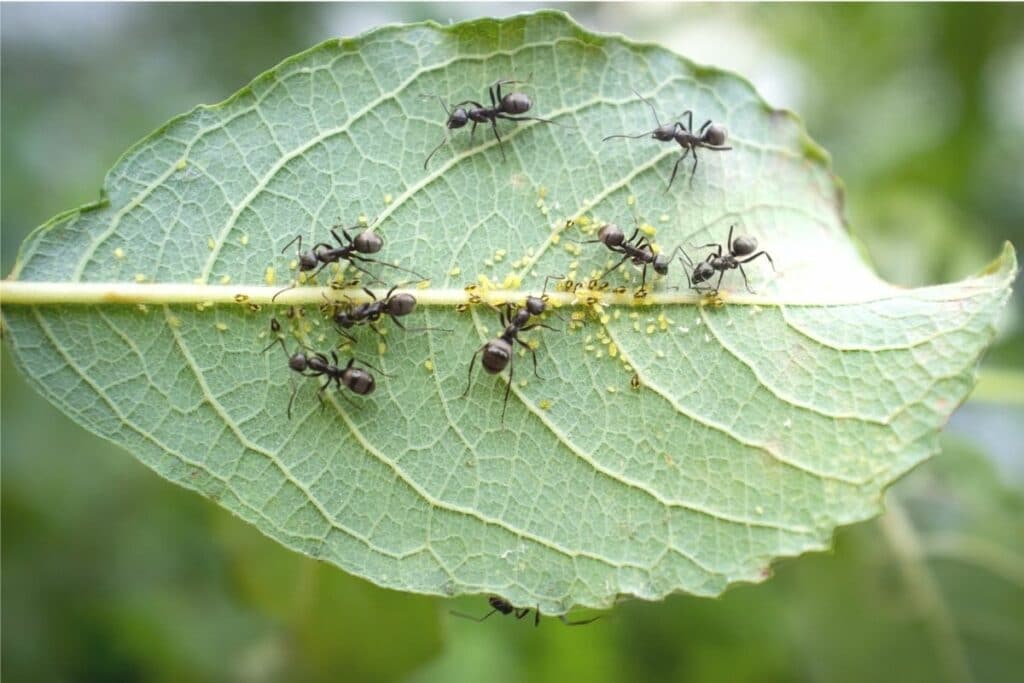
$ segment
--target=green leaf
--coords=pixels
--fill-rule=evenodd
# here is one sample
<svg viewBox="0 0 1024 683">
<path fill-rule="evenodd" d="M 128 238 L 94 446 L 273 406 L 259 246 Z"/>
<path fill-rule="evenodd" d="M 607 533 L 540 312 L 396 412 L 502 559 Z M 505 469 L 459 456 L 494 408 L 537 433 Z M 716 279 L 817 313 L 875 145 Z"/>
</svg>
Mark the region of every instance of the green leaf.
<svg viewBox="0 0 1024 683">
<path fill-rule="evenodd" d="M 559 13 L 543 12 L 509 19 L 386 27 L 356 39 L 333 40 L 286 61 L 225 102 L 175 119 L 128 152 L 106 178 L 103 202 L 58 216 L 27 239 L 4 297 L 4 315 L 17 362 L 45 396 L 89 429 L 122 445 L 160 474 L 215 500 L 285 545 L 391 588 L 444 595 L 490 592 L 555 615 L 576 605 L 609 606 L 620 594 L 655 599 L 675 590 L 715 596 L 733 582 L 763 580 L 773 559 L 827 546 L 835 527 L 872 517 L 886 485 L 935 452 L 937 431 L 968 392 L 1017 268 L 1011 246 L 981 276 L 956 284 L 907 291 L 884 284 L 864 265 L 841 220 L 841 197 L 824 152 L 809 140 L 795 116 L 768 108 L 745 80 L 695 65 L 661 48 L 588 33 Z M 264 302 L 276 288 L 261 287 L 271 269 L 284 279 L 291 257 L 278 253 L 295 234 L 321 241 L 332 223 L 370 216 L 387 244 L 380 255 L 431 277 L 409 326 L 451 328 L 454 333 L 389 330 L 384 353 L 366 329 L 355 353 L 381 369 L 377 393 L 349 404 L 332 393 L 321 413 L 312 380 L 300 386 L 294 419 L 286 419 L 290 374 L 278 351 L 261 355 L 269 315 L 230 303 L 237 293 Z M 539 343 L 539 380 L 526 356 L 519 356 L 506 419 L 500 422 L 505 379 L 479 373 L 463 399 L 472 353 L 500 327 L 486 307 L 458 313 L 466 282 L 518 283 L 537 294 L 550 273 L 585 279 L 611 262 L 602 244 L 576 244 L 604 220 L 630 226 L 636 214 L 651 224 L 663 248 L 723 241 L 733 222 L 771 253 L 777 272 L 762 258 L 746 267 L 757 295 L 744 294 L 738 272 L 728 272 L 717 307 L 688 292 L 678 264 L 647 298 L 593 292 L 604 306 L 588 323 L 523 334 Z M 450 101 L 484 97 L 486 83 L 531 73 L 535 113 L 563 124 L 502 124 L 507 162 L 483 129 L 472 144 L 463 129 L 424 171 L 423 158 L 442 136 L 444 114 L 428 92 Z M 703 154 L 691 187 L 684 176 L 666 193 L 666 182 L 680 150 L 646 139 L 599 142 L 605 135 L 651 129 L 651 113 L 630 89 L 656 100 L 663 120 L 685 107 L 728 126 L 732 152 Z M 332 330 L 312 310 L 292 328 L 318 349 L 334 342 Z M 278 300 L 318 303 L 330 290 L 302 286 Z M 614 273 L 612 284 L 637 283 L 636 273 Z M 490 301 L 511 295 L 483 290 Z"/>
</svg>

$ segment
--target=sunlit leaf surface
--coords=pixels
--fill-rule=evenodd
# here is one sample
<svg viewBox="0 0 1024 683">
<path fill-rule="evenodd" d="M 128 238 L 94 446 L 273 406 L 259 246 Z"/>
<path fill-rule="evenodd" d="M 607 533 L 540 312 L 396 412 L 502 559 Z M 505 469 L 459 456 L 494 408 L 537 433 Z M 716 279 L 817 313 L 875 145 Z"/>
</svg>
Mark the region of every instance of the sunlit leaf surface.
<svg viewBox="0 0 1024 683">
<path fill-rule="evenodd" d="M 355 353 L 381 369 L 376 393 L 349 404 L 333 393 L 320 412 L 313 379 L 301 385 L 293 419 L 286 419 L 290 374 L 279 351 L 261 355 L 269 315 L 243 306 L 5 306 L 4 314 L 17 361 L 46 396 L 86 427 L 122 445 L 163 476 L 206 494 L 287 546 L 389 587 L 427 593 L 493 592 L 553 614 L 579 605 L 606 606 L 623 594 L 653 599 L 674 591 L 716 595 L 732 582 L 763 579 L 772 559 L 826 546 L 836 526 L 874 516 L 884 487 L 935 451 L 937 432 L 967 393 L 1017 267 L 1011 247 L 979 277 L 952 285 L 905 291 L 881 283 L 862 261 L 843 227 L 840 195 L 826 159 L 792 115 L 770 109 L 740 77 L 694 65 L 660 48 L 587 33 L 560 14 L 546 12 L 505 20 L 385 28 L 355 39 L 328 42 L 285 62 L 221 105 L 197 108 L 134 147 L 109 173 L 103 203 L 59 216 L 27 240 L 14 275 L 20 280 L 237 284 L 287 283 L 291 256 L 279 252 L 297 234 L 318 242 L 330 225 L 367 216 L 386 241 L 381 256 L 430 276 L 430 289 L 457 289 L 480 278 L 538 293 L 549 273 L 585 279 L 612 263 L 603 244 L 579 244 L 603 221 L 643 222 L 662 249 L 724 241 L 731 224 L 772 253 L 776 271 L 762 258 L 745 268 L 758 296 L 747 295 L 738 271 L 726 274 L 721 305 L 696 306 L 677 262 L 644 301 L 592 310 L 584 327 L 557 320 L 522 336 L 538 342 L 539 379 L 528 355 L 518 356 L 507 416 L 500 422 L 505 380 L 480 373 L 463 399 L 472 352 L 500 331 L 496 315 L 481 306 L 459 314 L 452 305 L 420 306 L 407 325 L 455 330 L 404 333 L 390 324 L 385 342 L 363 329 Z M 488 129 L 458 130 L 424 171 L 423 159 L 442 137 L 445 114 L 430 92 L 451 101 L 486 100 L 486 85 L 501 77 L 529 76 L 534 113 L 562 124 L 502 123 L 506 163 Z M 665 191 L 679 148 L 648 139 L 600 141 L 605 135 L 650 130 L 653 116 L 633 88 L 656 102 L 663 122 L 685 108 L 729 127 L 732 152 L 703 152 L 692 186 L 684 175 Z M 311 345 L 325 350 L 337 337 L 311 307 L 303 320 L 289 324 Z M 639 285 L 638 273 L 616 271 L 610 286 Z M 388 281 L 409 276 L 372 265 Z"/>
</svg>

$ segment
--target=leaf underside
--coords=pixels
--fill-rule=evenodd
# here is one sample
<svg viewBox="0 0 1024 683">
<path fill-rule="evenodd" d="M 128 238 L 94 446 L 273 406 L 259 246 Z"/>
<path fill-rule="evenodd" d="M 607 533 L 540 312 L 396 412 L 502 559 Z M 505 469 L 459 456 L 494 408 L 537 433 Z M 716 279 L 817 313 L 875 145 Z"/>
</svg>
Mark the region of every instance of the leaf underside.
<svg viewBox="0 0 1024 683">
<path fill-rule="evenodd" d="M 383 354 L 373 333 L 363 329 L 355 352 L 381 369 L 377 392 L 350 405 L 332 392 L 321 412 L 313 379 L 300 385 L 293 420 L 285 416 L 291 377 L 279 350 L 262 355 L 268 316 L 243 307 L 9 306 L 3 311 L 17 362 L 49 399 L 87 428 L 123 446 L 158 473 L 217 501 L 284 545 L 391 588 L 442 595 L 488 592 L 557 615 L 576 605 L 609 607 L 619 595 L 655 599 L 677 590 L 715 596 L 733 582 L 763 580 L 773 559 L 825 547 L 836 527 L 876 515 L 884 487 L 936 451 L 936 433 L 967 394 L 1017 268 L 1011 247 L 981 276 L 956 284 L 904 291 L 881 283 L 863 263 L 842 225 L 840 194 L 825 156 L 792 115 L 769 108 L 745 80 L 695 65 L 661 48 L 585 32 L 560 13 L 543 12 L 509 19 L 386 27 L 355 39 L 327 42 L 284 62 L 221 105 L 201 107 L 171 122 L 130 150 L 109 173 L 103 202 L 58 216 L 27 239 L 14 275 L 23 281 L 192 282 L 263 284 L 270 267 L 285 281 L 291 256 L 278 253 L 295 234 L 321 241 L 332 224 L 377 217 L 386 257 L 429 276 L 432 287 L 461 287 L 481 274 L 498 283 L 512 273 L 536 293 L 549 273 L 588 276 L 608 264 L 609 253 L 574 227 L 558 236 L 568 217 L 631 226 L 635 216 L 651 224 L 662 247 L 723 241 L 731 223 L 772 253 L 776 272 L 762 258 L 745 268 L 765 305 L 729 303 L 728 292 L 743 290 L 739 272 L 726 274 L 723 306 L 651 305 L 609 307 L 581 328 L 523 333 L 539 343 L 537 378 L 528 356 L 518 356 L 504 428 L 499 420 L 506 380 L 479 372 L 465 399 L 466 371 L 473 352 L 500 328 L 487 308 L 419 307 L 408 325 L 454 329 L 454 333 L 389 330 Z M 563 125 L 502 123 L 506 163 L 488 129 L 456 131 L 425 172 L 422 160 L 443 135 L 444 114 L 435 98 L 487 101 L 486 86 L 497 78 L 532 75 L 533 112 Z M 683 108 L 727 125 L 732 152 L 704 153 L 691 186 L 686 160 L 670 193 L 665 185 L 680 148 L 648 139 L 600 141 L 605 135 L 651 130 L 653 117 L 631 88 L 655 101 L 663 123 Z M 311 308 L 303 322 L 309 343 L 326 349 L 336 337 Z M 685 285 L 678 262 L 653 291 Z M 613 286 L 640 279 L 627 268 L 608 277 Z"/>
</svg>

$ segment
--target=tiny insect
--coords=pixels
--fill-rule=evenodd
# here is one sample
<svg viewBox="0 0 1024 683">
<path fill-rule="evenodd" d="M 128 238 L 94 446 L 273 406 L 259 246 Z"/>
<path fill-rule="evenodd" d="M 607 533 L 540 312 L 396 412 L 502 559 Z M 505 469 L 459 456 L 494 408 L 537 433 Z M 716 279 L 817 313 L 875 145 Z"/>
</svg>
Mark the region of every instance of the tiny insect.
<svg viewBox="0 0 1024 683">
<path fill-rule="evenodd" d="M 723 254 L 723 245 L 716 243 L 706 244 L 696 248 L 714 248 L 704 260 L 694 263 L 687 253 L 681 250 L 692 272 L 687 278 L 690 288 L 696 291 L 717 294 L 726 270 L 738 269 L 742 275 L 748 292 L 753 293 L 742 265 L 762 256 L 766 257 L 775 271 L 774 263 L 768 252 L 763 250 L 754 253 L 757 248 L 757 240 L 752 236 L 738 236 L 733 239 L 734 224 L 730 228 L 725 248 L 728 252 Z M 708 281 L 717 271 L 720 275 L 714 287 L 699 287 L 700 283 Z"/>
<path fill-rule="evenodd" d="M 502 86 L 523 83 L 527 81 L 511 79 L 496 81 L 488 90 L 491 103 L 490 108 L 474 100 L 468 100 L 452 105 L 451 111 L 440 96 L 436 96 L 447 114 L 446 127 L 448 131 L 464 127 L 468 123 L 472 123 L 470 138 L 472 143 L 477 125 L 489 123 L 501 150 L 503 161 L 506 160 L 503 143 L 497 128 L 497 119 L 516 121 L 531 120 L 559 125 L 554 121 L 534 116 L 523 115 L 533 107 L 532 101 L 526 93 L 518 92 L 502 93 Z M 424 162 L 425 170 L 432 156 L 448 142 L 449 137 L 447 131 L 440 143 L 429 153 Z"/>
<path fill-rule="evenodd" d="M 344 238 L 335 231 L 340 226 L 332 226 L 329 231 L 336 241 L 337 245 L 319 241 L 311 249 L 303 250 L 302 243 L 302 236 L 298 235 L 285 245 L 282 252 L 287 250 L 292 244 L 298 243 L 297 259 L 299 270 L 303 272 L 314 271 L 309 278 L 315 278 L 327 265 L 345 260 L 356 269 L 372 278 L 375 282 L 382 283 L 382 281 L 359 264 L 362 263 L 377 263 L 394 269 L 413 274 L 420 279 L 425 279 L 415 272 L 366 255 L 378 253 L 383 247 L 383 237 L 366 228 L 354 236 L 347 231 L 362 227 L 358 224 L 347 228 L 340 228 Z M 284 292 L 297 286 L 292 285 L 277 292 L 272 300 Z"/>
<path fill-rule="evenodd" d="M 642 281 L 640 292 L 645 291 L 647 266 L 651 266 L 658 275 L 667 275 L 669 266 L 678 248 L 669 254 L 656 253 L 647 237 L 639 234 L 639 226 L 627 240 L 623 231 L 617 224 L 609 223 L 604 225 L 598 230 L 598 238 L 584 241 L 584 243 L 592 243 L 599 242 L 604 244 L 610 251 L 624 255 L 620 261 L 600 275 L 596 280 L 600 281 L 628 261 L 632 260 L 633 264 L 642 268 Z"/>
<path fill-rule="evenodd" d="M 539 608 L 517 608 L 505 599 L 498 596 L 490 596 L 487 601 L 492 610 L 479 618 L 456 611 L 451 611 L 452 615 L 478 622 L 482 622 L 494 614 L 499 613 L 505 616 L 512 615 L 516 620 L 521 620 L 533 612 L 534 616 L 534 627 L 539 626 L 541 614 Z M 585 620 L 569 621 L 565 614 L 558 617 L 566 625 L 570 626 L 587 625 L 601 618 L 601 614 Z"/>
<path fill-rule="evenodd" d="M 408 331 L 438 331 L 453 332 L 442 328 L 408 328 L 398 319 L 410 314 L 415 310 L 417 302 L 412 294 L 405 292 L 394 294 L 399 285 L 395 285 L 390 288 L 381 300 L 370 289 L 363 288 L 364 292 L 371 298 L 370 302 L 359 304 L 350 303 L 345 306 L 332 305 L 334 310 L 331 317 L 339 333 L 354 342 L 355 338 L 347 331 L 357 325 L 367 325 L 378 334 L 383 335 L 375 324 L 383 315 L 387 315 L 398 327 Z"/>
<path fill-rule="evenodd" d="M 683 153 L 675 163 L 666 192 L 671 188 L 680 164 L 689 154 L 693 154 L 693 164 L 691 169 L 690 184 L 692 185 L 698 163 L 697 148 L 704 148 L 713 151 L 727 151 L 733 149 L 725 145 L 728 135 L 727 129 L 723 125 L 714 123 L 709 119 L 700 128 L 697 133 L 693 133 L 693 115 L 691 110 L 684 111 L 677 119 L 687 118 L 685 126 L 680 120 L 669 124 L 660 124 L 654 104 L 634 90 L 635 94 L 650 107 L 657 126 L 654 130 L 635 135 L 619 134 L 606 137 L 601 141 L 605 141 L 615 138 L 629 138 L 634 139 L 648 136 L 661 142 L 677 142 L 683 149 Z"/>
<path fill-rule="evenodd" d="M 375 389 L 375 380 L 372 374 L 366 370 L 354 366 L 356 360 L 352 357 L 344 367 L 340 367 L 336 353 L 332 350 L 330 361 L 324 354 L 309 350 L 300 350 L 290 355 L 285 345 L 280 325 L 275 318 L 271 318 L 271 329 L 276 338 L 263 350 L 264 353 L 278 343 L 288 358 L 289 369 L 305 377 L 326 377 L 325 381 L 316 394 L 323 410 L 325 406 L 323 395 L 333 382 L 339 389 L 344 386 L 357 395 L 370 395 Z M 292 388 L 287 408 L 287 416 L 291 420 L 293 404 L 298 387 L 291 382 Z M 341 394 L 346 401 L 352 402 Z"/>
<path fill-rule="evenodd" d="M 474 352 L 469 368 L 467 385 L 462 397 L 467 396 L 472 384 L 472 373 L 478 356 L 482 353 L 481 364 L 488 374 L 497 374 L 509 367 L 509 378 L 504 395 L 501 419 L 503 425 L 514 373 L 513 350 L 513 342 L 518 343 L 530 352 L 533 362 L 534 374 L 541 379 L 537 367 L 536 351 L 517 336 L 522 332 L 541 327 L 554 330 L 554 328 L 539 322 L 528 324 L 531 318 L 543 314 L 547 307 L 547 297 L 544 293 L 542 297 L 528 296 L 523 307 L 517 307 L 510 304 L 499 310 L 499 317 L 504 329 L 498 337 L 487 342 Z M 558 276 L 548 276 L 545 280 L 545 292 L 548 280 Z"/>
</svg>

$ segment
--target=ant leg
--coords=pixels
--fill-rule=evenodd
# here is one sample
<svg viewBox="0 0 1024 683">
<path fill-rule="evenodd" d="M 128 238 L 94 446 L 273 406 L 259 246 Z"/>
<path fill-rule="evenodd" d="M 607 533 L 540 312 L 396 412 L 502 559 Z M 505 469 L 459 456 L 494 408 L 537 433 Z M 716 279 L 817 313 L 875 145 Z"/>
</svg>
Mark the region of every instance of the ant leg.
<svg viewBox="0 0 1024 683">
<path fill-rule="evenodd" d="M 692 189 L 695 176 L 695 172 L 698 164 L 698 156 L 696 152 L 696 148 L 692 148 L 693 150 L 693 157 L 694 161 L 691 170 L 691 174 L 689 182 L 689 185 Z"/>
<path fill-rule="evenodd" d="M 470 145 L 472 145 L 474 141 L 475 137 L 475 131 L 477 126 L 477 122 L 475 121 L 474 120 L 472 127 L 471 125 L 470 141 Z"/>
<path fill-rule="evenodd" d="M 672 185 L 677 174 L 678 169 L 679 165 L 686 157 L 691 151 L 691 147 L 686 147 L 674 166 L 666 192 L 668 192 Z"/>
<path fill-rule="evenodd" d="M 686 132 L 693 134 L 692 133 L 693 119 L 691 110 L 687 110 L 684 114 L 687 118 Z"/>
<path fill-rule="evenodd" d="M 720 272 L 718 280 L 715 285 L 714 292 L 717 293 L 720 289 L 720 287 L 722 280 L 724 276 L 725 271 L 724 269 L 720 271 Z"/>
<path fill-rule="evenodd" d="M 602 142 L 615 138 L 624 138 L 637 139 L 645 137 L 652 135 L 654 131 L 648 131 L 638 134 L 634 135 L 622 134 L 617 134 L 608 136 L 602 139 Z"/>
<path fill-rule="evenodd" d="M 416 276 L 421 282 L 427 279 L 415 271 L 380 260 L 363 256 L 350 255 L 348 261 L 354 265 L 353 259 L 357 259 L 362 262 L 368 262 L 375 263 Z M 356 266 L 359 269 L 371 276 L 377 283 L 385 284 L 385 282 L 374 276 L 367 271 Z"/>
<path fill-rule="evenodd" d="M 542 122 L 557 125 L 562 127 L 566 127 L 565 125 L 557 121 L 536 116 L 528 116 L 526 115 L 514 116 L 502 113 L 499 113 L 494 116 L 505 120 L 518 121 L 529 121 L 529 120 Z"/>
<path fill-rule="evenodd" d="M 597 280 L 601 280 L 612 272 L 616 270 L 623 265 L 626 261 L 630 259 L 630 256 L 627 254 L 615 265 L 607 270 L 599 276 L 598 276 Z"/>
<path fill-rule="evenodd" d="M 776 270 L 772 259 L 767 251 L 762 250 L 743 260 L 737 263 L 747 263 L 762 255 L 764 255 L 769 261 L 773 269 L 773 271 Z"/>
<path fill-rule="evenodd" d="M 535 376 L 539 379 L 545 379 L 539 375 L 537 362 L 536 357 L 536 353 L 534 349 L 528 344 L 524 342 L 517 337 L 516 341 L 530 352 L 532 357 Z M 529 327 L 531 328 L 535 327 L 539 325 L 534 325 Z M 527 328 L 523 328 L 522 331 L 526 331 Z"/>
<path fill-rule="evenodd" d="M 294 289 L 298 286 L 296 285 L 291 285 L 280 290 L 273 295 L 271 301 L 275 302 L 277 297 L 282 293 L 289 290 Z"/>
<path fill-rule="evenodd" d="M 538 627 L 539 625 L 541 614 L 538 606 L 534 610 L 535 615 L 534 624 L 535 627 Z"/>
<path fill-rule="evenodd" d="M 561 620 L 564 625 L 569 626 L 576 626 L 589 624 L 601 619 L 603 615 L 599 615 L 588 619 L 573 621 L 569 621 L 566 615 L 560 615 L 559 619 Z"/>
<path fill-rule="evenodd" d="M 735 224 L 729 226 L 730 227 L 728 235 L 726 244 L 728 248 L 729 253 L 732 254 L 734 253 L 733 248 L 733 233 Z"/>
<path fill-rule="evenodd" d="M 701 127 L 696 135 L 701 136 L 708 127 L 712 122 L 709 118 Z"/>
<path fill-rule="evenodd" d="M 504 396 L 503 403 L 503 407 L 501 417 L 501 423 L 504 427 L 504 421 L 508 400 L 512 386 L 514 371 L 514 359 L 510 357 L 509 366 L 509 377 Z"/>
<path fill-rule="evenodd" d="M 450 611 L 451 615 L 477 622 L 482 622 L 499 610 L 493 609 L 482 617 L 475 617 L 456 611 Z"/>
<path fill-rule="evenodd" d="M 291 384 L 292 389 L 287 407 L 287 416 L 290 421 L 292 414 L 292 407 L 298 388 L 294 381 L 290 377 L 289 382 L 290 386 Z"/>
<path fill-rule="evenodd" d="M 384 281 L 374 275 L 369 271 L 358 265 L 355 261 L 357 257 L 353 255 L 347 260 L 350 265 L 357 270 L 369 276 L 373 281 L 384 284 Z M 373 259 L 359 258 L 360 261 L 379 262 Z"/>
<path fill-rule="evenodd" d="M 488 87 L 488 91 L 492 107 L 492 108 L 497 109 L 501 98 L 501 89 L 502 81 L 499 80 L 494 84 Z M 495 86 L 497 89 L 497 98 L 495 94 Z"/>
<path fill-rule="evenodd" d="M 519 608 L 514 611 L 514 616 L 517 620 L 521 620 L 531 612 L 533 608 Z"/>
<path fill-rule="evenodd" d="M 486 345 L 485 343 L 483 346 L 479 347 L 473 355 L 469 368 L 467 383 L 467 386 L 460 398 L 465 397 L 468 393 L 471 386 L 472 376 L 473 369 L 477 360 L 479 353 L 485 349 Z"/>
<path fill-rule="evenodd" d="M 750 288 L 748 279 L 744 270 L 740 264 L 737 264 L 738 269 L 739 269 L 744 280 L 745 286 L 748 292 L 752 294 L 756 294 L 756 292 Z"/>
<path fill-rule="evenodd" d="M 496 124 L 496 118 L 491 120 L 491 125 L 493 133 L 498 142 L 502 155 L 504 161 L 508 161 L 503 147 L 503 143 L 498 132 Z"/>
</svg>

